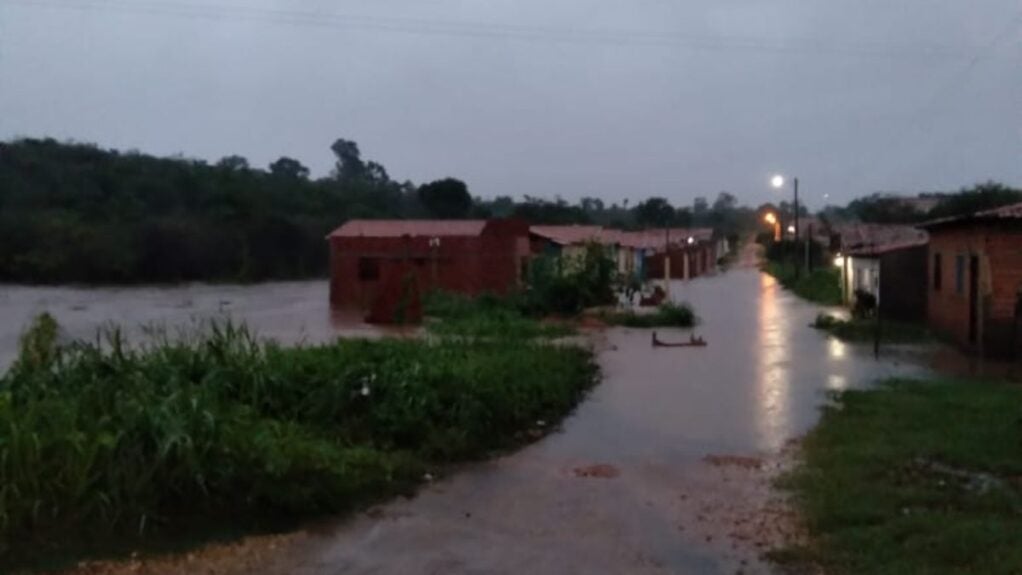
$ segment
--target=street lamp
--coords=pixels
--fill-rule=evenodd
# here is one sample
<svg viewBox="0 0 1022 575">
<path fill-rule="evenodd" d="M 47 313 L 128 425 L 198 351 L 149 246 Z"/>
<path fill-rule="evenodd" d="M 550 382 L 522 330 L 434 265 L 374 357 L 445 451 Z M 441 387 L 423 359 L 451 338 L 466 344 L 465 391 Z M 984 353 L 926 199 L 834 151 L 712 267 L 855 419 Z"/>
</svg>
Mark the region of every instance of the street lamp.
<svg viewBox="0 0 1022 575">
<path fill-rule="evenodd" d="M 774 242 L 781 242 L 781 236 L 780 223 L 776 215 L 772 212 L 768 212 L 764 217 L 765 222 L 773 227 L 774 235 Z"/>
<path fill-rule="evenodd" d="M 794 202 L 794 216 L 795 236 L 795 240 L 798 241 L 799 217 L 798 188 L 798 178 L 794 176 L 793 180 Z M 785 180 L 783 176 L 778 174 L 771 177 L 771 186 L 778 190 L 784 186 Z"/>
</svg>

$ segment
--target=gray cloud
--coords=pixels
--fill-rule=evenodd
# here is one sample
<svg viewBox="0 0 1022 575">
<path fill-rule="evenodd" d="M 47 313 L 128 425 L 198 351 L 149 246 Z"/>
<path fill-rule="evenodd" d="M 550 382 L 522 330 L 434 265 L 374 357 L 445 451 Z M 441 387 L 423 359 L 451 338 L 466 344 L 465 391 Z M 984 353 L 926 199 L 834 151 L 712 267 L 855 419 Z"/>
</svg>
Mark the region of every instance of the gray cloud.
<svg viewBox="0 0 1022 575">
<path fill-rule="evenodd" d="M 328 144 L 341 135 L 358 141 L 367 156 L 383 163 L 394 177 L 423 181 L 450 175 L 464 178 L 478 195 L 598 196 L 611 201 L 661 194 L 680 204 L 727 189 L 750 204 L 776 198 L 765 182 L 773 170 L 799 174 L 812 206 L 821 206 L 823 192 L 838 202 L 876 190 L 952 189 L 990 178 L 1022 184 L 1022 21 L 1017 0 L 936 0 L 729 1 L 545 2 L 537 0 L 391 2 L 254 2 L 188 4 L 181 0 L 0 0 L 0 137 L 49 136 L 97 142 L 104 146 L 215 159 L 236 152 L 263 166 L 280 155 L 293 155 L 323 174 L 332 164 Z"/>
</svg>

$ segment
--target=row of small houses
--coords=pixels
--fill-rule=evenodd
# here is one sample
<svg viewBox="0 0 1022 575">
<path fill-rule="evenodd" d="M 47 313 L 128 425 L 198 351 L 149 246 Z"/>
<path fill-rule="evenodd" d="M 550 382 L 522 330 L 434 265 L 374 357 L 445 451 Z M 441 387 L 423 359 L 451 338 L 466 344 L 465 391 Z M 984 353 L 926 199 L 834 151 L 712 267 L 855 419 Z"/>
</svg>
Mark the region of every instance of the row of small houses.
<svg viewBox="0 0 1022 575">
<path fill-rule="evenodd" d="M 485 220 L 350 220 L 327 236 L 330 246 L 330 302 L 333 307 L 360 309 L 369 322 L 412 321 L 421 316 L 421 294 L 435 290 L 472 294 L 490 293 L 503 294 L 523 285 L 531 258 L 546 255 L 569 261 L 581 257 L 587 245 L 594 242 L 604 246 L 621 274 L 642 279 L 649 277 L 679 279 L 688 279 L 707 273 L 728 250 L 727 240 L 714 237 L 711 229 L 666 229 L 631 232 L 592 226 L 530 226 L 522 221 L 510 219 Z"/>
<path fill-rule="evenodd" d="M 1022 357 L 1022 207 L 1021 203 L 967 215 L 931 221 L 918 226 L 853 225 L 833 228 L 831 249 L 839 254 L 834 263 L 841 268 L 842 292 L 847 303 L 853 303 L 857 291 L 869 292 L 879 302 L 883 317 L 907 321 L 926 322 L 936 332 L 979 354 L 995 357 Z"/>
</svg>

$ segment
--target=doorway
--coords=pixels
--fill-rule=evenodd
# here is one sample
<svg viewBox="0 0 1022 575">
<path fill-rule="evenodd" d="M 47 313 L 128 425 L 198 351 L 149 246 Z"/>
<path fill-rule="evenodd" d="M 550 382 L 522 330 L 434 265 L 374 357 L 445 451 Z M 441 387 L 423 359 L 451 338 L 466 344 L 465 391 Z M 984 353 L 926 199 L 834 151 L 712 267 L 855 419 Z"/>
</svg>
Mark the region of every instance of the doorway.
<svg viewBox="0 0 1022 575">
<path fill-rule="evenodd" d="M 969 305 L 968 320 L 968 340 L 970 344 L 976 344 L 978 340 L 978 311 L 979 299 L 978 295 L 979 287 L 979 258 L 975 255 L 971 255 L 969 259 L 968 298 Z"/>
</svg>

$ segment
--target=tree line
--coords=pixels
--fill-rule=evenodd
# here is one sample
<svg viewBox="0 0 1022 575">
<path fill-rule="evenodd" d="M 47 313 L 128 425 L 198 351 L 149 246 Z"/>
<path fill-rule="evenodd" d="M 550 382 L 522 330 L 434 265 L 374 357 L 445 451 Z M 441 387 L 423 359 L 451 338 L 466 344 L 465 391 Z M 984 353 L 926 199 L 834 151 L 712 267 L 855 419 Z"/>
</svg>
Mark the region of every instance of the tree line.
<svg viewBox="0 0 1022 575">
<path fill-rule="evenodd" d="M 90 144 L 61 142 L 51 139 L 20 139 L 0 144 L 0 281 L 35 283 L 116 283 L 203 281 L 251 281 L 325 276 L 328 264 L 326 234 L 350 218 L 455 218 L 520 217 L 536 224 L 586 223 L 631 227 L 728 223 L 737 205 L 732 195 L 724 194 L 711 206 L 703 200 L 691 209 L 678 209 L 662 198 L 652 198 L 636 205 L 605 205 L 600 199 L 586 198 L 576 204 L 530 197 L 518 202 L 507 196 L 486 200 L 472 197 L 464 182 L 450 177 L 420 185 L 392 180 L 382 164 L 363 158 L 356 142 L 340 138 L 330 146 L 337 162 L 328 176 L 311 179 L 309 169 L 294 158 L 281 157 L 264 168 L 251 166 L 243 156 L 229 156 L 213 163 L 180 157 L 162 158 L 140 153 L 102 149 Z"/>
<path fill-rule="evenodd" d="M 350 218 L 466 218 L 517 217 L 534 224 L 590 224 L 627 229 L 669 226 L 711 227 L 729 236 L 755 229 L 767 209 L 790 215 L 793 207 L 785 202 L 753 208 L 740 206 L 734 196 L 724 191 L 711 200 L 700 196 L 689 206 L 676 206 L 664 197 L 651 197 L 638 202 L 607 203 L 591 196 L 575 202 L 526 195 L 521 201 L 504 195 L 487 200 L 472 196 L 465 183 L 452 177 L 421 184 L 392 179 L 383 165 L 363 157 L 356 142 L 338 138 L 330 148 L 337 160 L 329 175 L 313 179 L 308 168 L 295 159 L 283 156 L 260 169 L 239 156 L 227 156 L 216 162 L 106 150 L 90 144 L 59 142 L 52 139 L 20 139 L 0 144 L 0 281 L 32 283 L 121 283 L 201 281 L 253 281 L 324 276 L 328 270 L 327 233 Z M 899 202 L 879 195 L 857 200 L 843 208 L 829 208 L 823 213 L 832 220 L 911 221 L 1022 200 L 1022 192 L 991 183 L 945 197 L 928 214 L 907 213 Z"/>
</svg>

